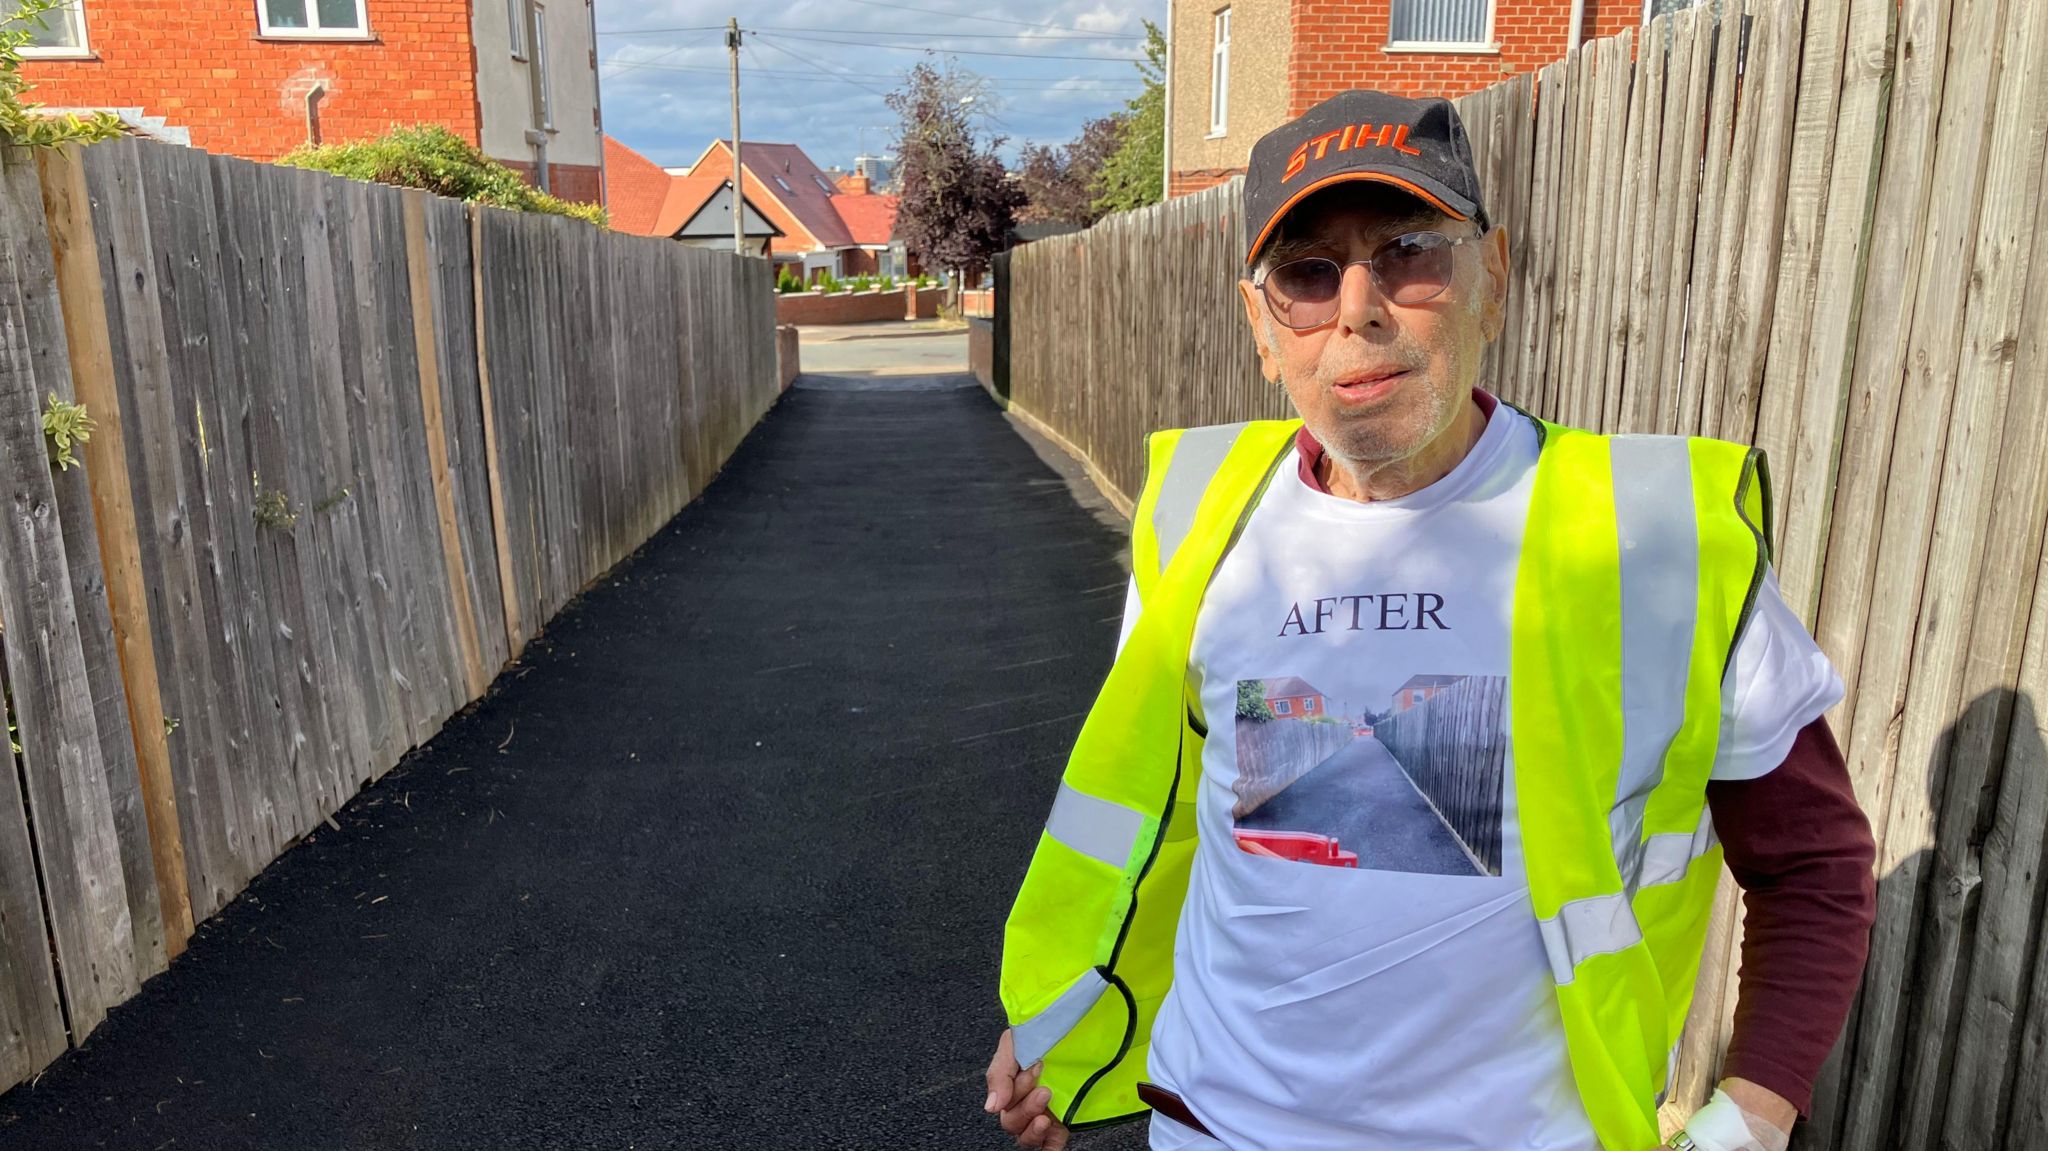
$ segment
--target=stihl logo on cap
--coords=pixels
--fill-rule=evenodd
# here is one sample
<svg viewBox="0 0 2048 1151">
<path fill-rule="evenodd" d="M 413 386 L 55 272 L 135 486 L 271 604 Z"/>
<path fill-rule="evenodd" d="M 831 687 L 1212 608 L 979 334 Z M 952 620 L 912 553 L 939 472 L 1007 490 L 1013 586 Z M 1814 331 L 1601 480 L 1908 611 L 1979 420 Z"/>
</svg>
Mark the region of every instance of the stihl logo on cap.
<svg viewBox="0 0 2048 1151">
<path fill-rule="evenodd" d="M 1338 140 L 1336 151 L 1341 152 L 1358 147 L 1390 147 L 1407 155 L 1422 155 L 1421 150 L 1408 146 L 1409 125 L 1385 125 L 1359 124 L 1346 126 L 1340 131 L 1333 131 L 1304 142 L 1291 154 L 1281 182 L 1285 184 L 1303 171 L 1310 159 L 1321 160 L 1329 152 L 1331 140 Z"/>
</svg>

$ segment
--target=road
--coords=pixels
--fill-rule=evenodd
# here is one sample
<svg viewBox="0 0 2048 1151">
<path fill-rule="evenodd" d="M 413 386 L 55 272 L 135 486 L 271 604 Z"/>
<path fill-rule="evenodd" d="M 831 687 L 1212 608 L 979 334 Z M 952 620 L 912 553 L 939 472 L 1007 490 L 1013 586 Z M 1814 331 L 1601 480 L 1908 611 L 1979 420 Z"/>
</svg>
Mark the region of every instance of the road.
<svg viewBox="0 0 2048 1151">
<path fill-rule="evenodd" d="M 1450 875 L 1484 875 L 1447 825 L 1409 781 L 1394 758 L 1377 739 L 1369 736 L 1355 740 L 1238 822 L 1244 827 L 1306 831 L 1336 837 L 1343 848 L 1357 853 L 1359 868 Z"/>
<path fill-rule="evenodd" d="M 806 360 L 847 375 L 807 376 L 765 420 L 706 493 L 642 549 L 569 606 L 481 701 L 266 872 L 194 938 L 190 951 L 36 1082 L 0 1097 L 0 1149 L 265 1149 L 998 1148 L 1009 1144 L 980 1111 L 982 1070 L 1001 1024 L 995 989 L 1001 927 L 1073 737 L 1111 656 L 1126 577 L 1117 521 L 1066 457 L 1020 433 L 968 379 L 931 374 L 965 359 L 964 337 L 951 333 L 810 342 Z M 1137 1130 L 1077 1139 L 1089 1151 L 1142 1147 Z"/>
</svg>

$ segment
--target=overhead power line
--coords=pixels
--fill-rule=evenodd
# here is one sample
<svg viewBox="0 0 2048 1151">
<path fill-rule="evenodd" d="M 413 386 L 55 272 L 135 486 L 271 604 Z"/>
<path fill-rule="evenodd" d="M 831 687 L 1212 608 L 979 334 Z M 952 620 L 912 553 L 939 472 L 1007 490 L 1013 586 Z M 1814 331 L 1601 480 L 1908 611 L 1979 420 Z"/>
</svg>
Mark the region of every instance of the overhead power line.
<svg viewBox="0 0 2048 1151">
<path fill-rule="evenodd" d="M 1143 62 L 1141 57 L 1112 57 L 988 51 L 990 50 L 942 48 L 926 45 L 889 44 L 854 40 L 836 39 L 790 33 L 774 33 L 775 38 L 876 49 L 940 53 L 950 55 L 982 56 L 1029 59 L 1078 61 L 1102 64 L 1133 64 Z"/>
<path fill-rule="evenodd" d="M 855 79 L 831 65 L 776 43 L 774 37 L 764 37 L 756 35 L 756 41 L 814 68 L 824 69 L 826 75 L 843 81 L 879 97 L 886 98 L 887 94 Z"/>
<path fill-rule="evenodd" d="M 1064 35 L 1035 36 L 1027 33 L 984 33 L 921 31 L 882 29 L 860 29 L 760 26 L 744 29 L 748 32 L 796 33 L 866 37 L 870 36 L 1010 40 L 1038 42 L 1110 40 L 1130 40 L 1135 38 L 1125 35 L 1083 33 Z M 646 35 L 703 31 L 699 28 L 647 28 L 603 31 L 599 36 Z"/>
<path fill-rule="evenodd" d="M 1102 77 L 1051 78 L 1043 77 L 996 77 L 982 76 L 981 79 L 998 88 L 1063 88 L 1092 91 L 1129 91 L 1140 87 L 1140 80 Z M 763 65 L 749 43 L 744 50 L 756 63 L 747 75 L 773 79 L 838 81 L 843 78 L 896 82 L 903 80 L 903 73 L 867 73 L 843 72 L 820 76 L 816 69 L 799 70 Z M 618 62 L 607 60 L 600 65 L 618 64 L 620 68 L 635 67 L 656 70 L 725 76 L 728 69 L 704 65 L 681 65 L 650 63 Z"/>
<path fill-rule="evenodd" d="M 871 7 L 904 11 L 922 14 L 980 21 L 1032 28 L 1079 32 L 1087 31 L 1054 24 L 1018 20 L 975 14 L 957 13 L 885 2 L 881 0 L 849 0 L 849 2 Z M 1113 38 L 1144 40 L 1145 36 L 1132 34 L 1121 34 Z M 1101 34 L 1107 39 L 1111 34 Z"/>
</svg>

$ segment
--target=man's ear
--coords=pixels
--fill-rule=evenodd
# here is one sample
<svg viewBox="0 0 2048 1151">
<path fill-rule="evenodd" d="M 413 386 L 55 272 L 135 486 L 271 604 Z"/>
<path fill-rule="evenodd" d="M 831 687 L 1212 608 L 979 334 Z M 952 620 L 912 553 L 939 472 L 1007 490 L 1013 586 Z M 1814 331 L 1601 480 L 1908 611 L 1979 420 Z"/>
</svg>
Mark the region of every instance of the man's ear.
<svg viewBox="0 0 2048 1151">
<path fill-rule="evenodd" d="M 1486 292 L 1483 314 L 1485 338 L 1489 342 L 1496 340 L 1502 333 L 1505 323 L 1505 307 L 1511 287 L 1509 275 L 1509 235 L 1505 225 L 1496 225 L 1482 240 L 1483 271 L 1485 276 Z"/>
<path fill-rule="evenodd" d="M 1259 289 L 1253 286 L 1250 280 L 1241 278 L 1237 283 L 1245 308 L 1246 319 L 1260 359 L 1262 376 L 1270 383 L 1276 383 L 1279 378 L 1279 366 L 1277 362 L 1277 350 L 1270 346 L 1267 339 L 1267 327 L 1262 321 L 1263 300 Z"/>
</svg>

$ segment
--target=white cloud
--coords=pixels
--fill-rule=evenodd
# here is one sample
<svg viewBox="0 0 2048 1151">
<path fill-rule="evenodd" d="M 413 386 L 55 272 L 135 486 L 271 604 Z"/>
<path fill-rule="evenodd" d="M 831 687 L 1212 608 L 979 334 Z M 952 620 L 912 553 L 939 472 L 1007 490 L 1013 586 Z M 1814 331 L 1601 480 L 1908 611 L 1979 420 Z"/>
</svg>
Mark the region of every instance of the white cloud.
<svg viewBox="0 0 2048 1151">
<path fill-rule="evenodd" d="M 992 129 L 1011 138 L 1004 154 L 1013 157 L 1023 140 L 1057 143 L 1073 138 L 1085 121 L 1117 110 L 1140 90 L 1136 70 L 1123 60 L 1135 55 L 1140 41 L 1071 39 L 1073 32 L 1128 36 L 1142 34 L 1141 18 L 1163 19 L 1164 0 L 1117 7 L 1094 0 L 1034 0 L 993 9 L 982 0 L 885 0 L 927 12 L 838 0 L 795 0 L 741 10 L 746 47 L 741 57 L 743 133 L 747 138 L 799 144 L 820 166 L 848 166 L 863 143 L 872 151 L 884 147 L 895 119 L 881 100 L 919 60 L 949 58 L 990 79 L 996 96 Z M 731 133 L 723 26 L 735 6 L 706 0 L 597 0 L 603 109 L 607 131 L 664 165 L 680 165 L 694 159 L 711 140 Z M 882 44 L 930 46 L 929 52 L 883 48 Z M 1062 31 L 1001 22 L 1059 25 Z M 1029 56 L 1075 56 L 1070 61 Z"/>
</svg>

